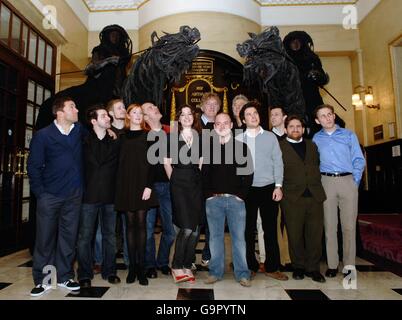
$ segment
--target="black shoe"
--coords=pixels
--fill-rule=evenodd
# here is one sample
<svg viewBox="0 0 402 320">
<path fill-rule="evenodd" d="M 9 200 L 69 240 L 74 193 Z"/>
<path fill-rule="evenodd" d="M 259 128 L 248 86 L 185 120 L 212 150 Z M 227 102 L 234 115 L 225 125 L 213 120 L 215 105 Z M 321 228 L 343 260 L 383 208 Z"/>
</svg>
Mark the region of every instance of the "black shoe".
<svg viewBox="0 0 402 320">
<path fill-rule="evenodd" d="M 129 271 L 126 279 L 126 283 L 131 284 L 129 283 L 134 283 L 136 279 L 136 273 L 135 269 L 131 268 L 129 268 Z"/>
<path fill-rule="evenodd" d="M 82 279 L 84 280 L 80 280 L 79 283 L 80 287 L 83 288 L 90 288 L 91 286 L 91 280 L 89 279 Z"/>
<path fill-rule="evenodd" d="M 338 272 L 338 270 L 336 269 L 327 269 L 327 272 L 326 270 L 325 276 L 329 278 L 333 278 L 336 277 L 336 276 Z"/>
<path fill-rule="evenodd" d="M 146 276 L 149 278 L 157 278 L 157 272 L 155 268 L 149 268 L 146 273 Z"/>
<path fill-rule="evenodd" d="M 298 280 L 303 280 L 304 278 L 304 273 L 305 273 L 303 269 L 298 269 L 296 268 L 293 272 L 292 277 L 293 279 Z"/>
<path fill-rule="evenodd" d="M 171 273 L 171 268 L 168 266 L 166 265 L 159 268 L 159 269 L 162 273 L 162 274 L 166 275 L 170 275 Z"/>
<path fill-rule="evenodd" d="M 110 275 L 107 279 L 108 282 L 112 284 L 117 284 L 121 282 L 120 278 L 116 275 Z"/>
<path fill-rule="evenodd" d="M 311 272 L 307 272 L 304 274 L 308 277 L 312 278 L 313 281 L 322 283 L 326 282 L 325 278 L 323 277 L 319 271 L 313 271 Z"/>
<path fill-rule="evenodd" d="M 139 273 L 138 276 L 138 280 L 140 285 L 147 286 L 149 283 L 148 279 L 145 273 Z"/>
</svg>

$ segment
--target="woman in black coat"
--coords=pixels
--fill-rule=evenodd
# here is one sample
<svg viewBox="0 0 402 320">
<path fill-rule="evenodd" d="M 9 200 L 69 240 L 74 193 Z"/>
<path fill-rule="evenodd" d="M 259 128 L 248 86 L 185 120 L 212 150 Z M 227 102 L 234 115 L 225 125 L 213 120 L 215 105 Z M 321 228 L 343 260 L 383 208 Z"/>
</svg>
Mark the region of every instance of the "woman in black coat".
<svg viewBox="0 0 402 320">
<path fill-rule="evenodd" d="M 149 208 L 158 206 L 158 202 L 152 191 L 153 181 L 153 168 L 147 160 L 148 143 L 147 140 L 147 131 L 144 130 L 144 119 L 142 110 L 140 105 L 133 104 L 128 107 L 125 123 L 125 127 L 126 131 L 120 136 L 121 144 L 117 180 L 115 206 L 115 210 L 126 212 L 127 232 L 127 240 L 129 259 L 129 272 L 126 281 L 128 284 L 134 282 L 137 275 L 140 285 L 149 285 L 145 272 L 144 264 L 146 243 L 146 214 Z"/>
<path fill-rule="evenodd" d="M 200 132 L 200 125 L 196 116 L 195 108 L 185 105 L 178 108 L 176 119 L 178 122 L 178 128 L 177 132 L 171 132 L 168 141 L 168 156 L 165 160 L 165 169 L 170 181 L 173 212 L 173 222 L 179 229 L 176 239 L 175 252 L 172 264 L 172 273 L 175 283 L 186 281 L 194 282 L 195 278 L 192 273 L 191 269 L 199 234 L 199 228 L 203 221 L 203 216 L 205 211 L 201 180 L 201 175 L 200 171 L 202 164 Z"/>
</svg>

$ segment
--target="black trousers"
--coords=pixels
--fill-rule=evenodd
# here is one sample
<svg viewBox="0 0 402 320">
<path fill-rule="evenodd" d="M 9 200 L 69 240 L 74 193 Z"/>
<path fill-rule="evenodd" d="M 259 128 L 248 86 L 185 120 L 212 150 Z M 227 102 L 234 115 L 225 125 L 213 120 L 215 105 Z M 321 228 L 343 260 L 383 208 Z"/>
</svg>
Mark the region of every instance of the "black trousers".
<svg viewBox="0 0 402 320">
<path fill-rule="evenodd" d="M 75 257 L 77 237 L 80 217 L 82 191 L 78 190 L 70 196 L 63 199 L 47 193 L 43 194 L 37 201 L 36 239 L 33 260 L 33 277 L 35 285 L 41 284 L 43 279 L 47 275 L 43 273 L 45 266 L 52 265 L 56 267 L 58 283 L 74 278 L 73 262 Z"/>
<path fill-rule="evenodd" d="M 246 202 L 246 226 L 245 235 L 247 260 L 248 266 L 251 271 L 257 272 L 259 268 L 259 264 L 256 258 L 255 251 L 255 236 L 257 215 L 259 208 L 262 222 L 262 226 L 264 233 L 264 241 L 265 249 L 267 253 L 265 263 L 265 268 L 266 272 L 273 272 L 278 271 L 280 264 L 280 259 L 279 248 L 277 240 L 277 227 L 278 203 L 271 199 L 275 187 L 274 183 L 263 187 L 251 187 Z"/>
</svg>

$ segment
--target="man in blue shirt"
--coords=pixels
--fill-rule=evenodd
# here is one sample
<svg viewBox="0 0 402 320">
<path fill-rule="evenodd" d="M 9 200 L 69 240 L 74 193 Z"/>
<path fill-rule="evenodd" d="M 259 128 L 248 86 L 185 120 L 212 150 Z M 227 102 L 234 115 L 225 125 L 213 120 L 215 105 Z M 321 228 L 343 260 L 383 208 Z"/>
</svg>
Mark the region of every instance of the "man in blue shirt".
<svg viewBox="0 0 402 320">
<path fill-rule="evenodd" d="M 53 107 L 53 113 L 56 118 L 52 124 L 36 132 L 30 144 L 30 153 L 27 166 L 31 189 L 37 199 L 37 216 L 35 248 L 33 258 L 33 275 L 35 286 L 31 292 L 31 296 L 39 296 L 52 287 L 46 281 L 44 271 L 50 266 L 55 266 L 57 274 L 57 285 L 68 290 L 80 290 L 80 285 L 74 281 L 73 261 L 75 256 L 75 247 L 79 221 L 83 186 L 82 165 L 82 149 L 81 144 L 83 132 L 83 128 L 78 122 L 78 111 L 73 100 L 67 97 L 62 97 L 55 100 Z"/>
<path fill-rule="evenodd" d="M 338 253 L 337 231 L 338 219 L 338 206 L 340 210 L 340 216 L 343 239 L 343 257 L 344 273 L 348 270 L 353 270 L 355 265 L 356 249 L 356 224 L 358 205 L 358 188 L 365 165 L 365 160 L 360 147 L 356 134 L 349 130 L 341 128 L 335 124 L 335 117 L 334 108 L 329 105 L 321 105 L 315 109 L 316 123 L 321 125 L 322 129 L 314 135 L 313 140 L 317 145 L 320 156 L 320 169 L 322 178 L 322 182 L 327 198 L 324 204 L 324 225 L 326 244 L 328 268 L 326 275 L 328 277 L 335 277 L 338 271 L 339 258 Z"/>
</svg>

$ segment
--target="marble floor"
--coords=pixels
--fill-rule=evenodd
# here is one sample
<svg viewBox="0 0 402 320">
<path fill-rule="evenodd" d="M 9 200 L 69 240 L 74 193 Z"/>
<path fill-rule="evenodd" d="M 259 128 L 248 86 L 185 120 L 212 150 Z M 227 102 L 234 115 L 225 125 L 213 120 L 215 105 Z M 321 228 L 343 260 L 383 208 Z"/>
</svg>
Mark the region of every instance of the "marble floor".
<svg viewBox="0 0 402 320">
<path fill-rule="evenodd" d="M 199 269 L 196 275 L 196 282 L 192 284 L 188 283 L 174 284 L 171 277 L 158 273 L 158 278 L 149 280 L 149 286 L 140 286 L 137 281 L 133 284 L 125 284 L 127 272 L 121 258 L 118 258 L 118 274 L 122 280 L 120 284 L 112 285 L 102 279 L 100 275 L 96 275 L 92 283 L 93 287 L 73 294 L 63 289 L 51 289 L 41 296 L 33 299 L 29 294 L 33 286 L 31 271 L 32 262 L 28 249 L 0 258 L 0 300 L 157 300 L 215 300 L 346 300 L 402 300 L 402 277 L 400 272 L 379 263 L 373 263 L 361 258 L 357 258 L 357 280 L 355 288 L 345 289 L 343 285 L 343 278 L 340 273 L 336 278 L 329 279 L 324 283 L 317 283 L 308 278 L 301 280 L 293 280 L 288 271 L 289 281 L 279 281 L 269 278 L 262 273 L 258 273 L 252 281 L 252 286 L 248 288 L 240 286 L 234 279 L 229 264 L 231 260 L 230 255 L 230 239 L 226 235 L 226 272 L 223 280 L 211 285 L 203 284 L 207 276 L 207 270 L 198 265 Z M 200 241 L 197 252 L 197 262 L 200 261 L 202 243 Z M 322 262 L 320 270 L 324 273 L 327 266 Z"/>
</svg>

